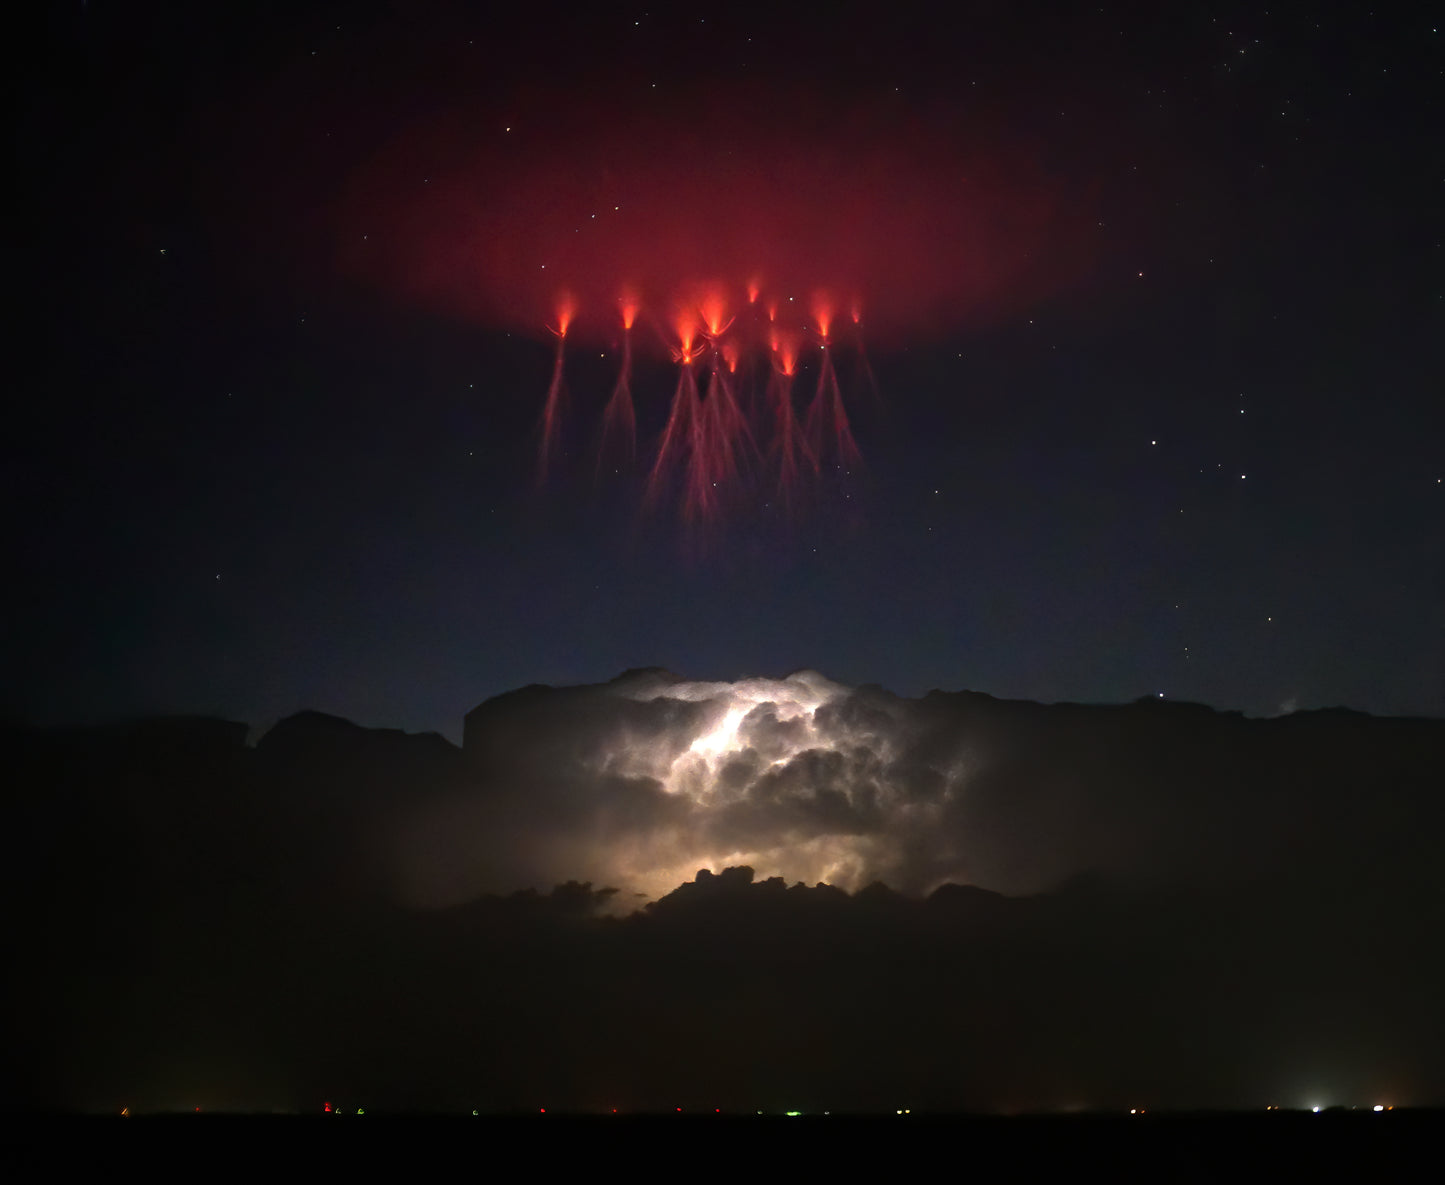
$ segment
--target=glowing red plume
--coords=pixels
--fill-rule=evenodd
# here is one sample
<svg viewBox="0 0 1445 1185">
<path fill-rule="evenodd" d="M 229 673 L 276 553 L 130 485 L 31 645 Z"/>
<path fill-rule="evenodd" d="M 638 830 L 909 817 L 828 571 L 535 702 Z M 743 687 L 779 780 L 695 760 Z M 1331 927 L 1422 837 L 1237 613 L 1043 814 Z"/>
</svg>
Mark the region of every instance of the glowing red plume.
<svg viewBox="0 0 1445 1185">
<path fill-rule="evenodd" d="M 569 327 L 575 315 L 575 304 L 571 294 L 565 292 L 559 295 L 556 309 L 557 327 L 553 332 L 559 337 L 565 337 Z"/>
<path fill-rule="evenodd" d="M 835 308 L 831 298 L 826 292 L 818 291 L 813 294 L 811 307 L 821 337 L 826 344 L 829 337 L 832 322 L 835 315 Z"/>
</svg>

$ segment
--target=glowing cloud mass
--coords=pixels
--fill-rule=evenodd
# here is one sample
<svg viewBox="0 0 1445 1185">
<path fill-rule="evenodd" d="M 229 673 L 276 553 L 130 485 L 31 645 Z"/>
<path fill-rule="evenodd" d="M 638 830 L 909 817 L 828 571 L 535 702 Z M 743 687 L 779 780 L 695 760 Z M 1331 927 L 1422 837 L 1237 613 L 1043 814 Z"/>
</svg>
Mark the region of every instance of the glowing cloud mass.
<svg viewBox="0 0 1445 1185">
<path fill-rule="evenodd" d="M 878 880 L 905 892 L 926 893 L 949 881 L 1009 894 L 1040 892 L 1080 873 L 1104 872 L 1134 883 L 1217 884 L 1267 876 L 1280 849 L 1299 842 L 1293 827 L 1303 792 L 1313 801 L 1351 793 L 1348 780 L 1378 776 L 1348 752 L 1326 762 L 1328 719 L 1311 713 L 1274 721 L 1247 721 L 1198 706 L 1157 700 L 1121 707 L 1013 703 L 966 691 L 907 699 L 875 687 L 849 688 L 808 670 L 782 678 L 696 683 L 658 670 L 642 670 L 593 687 L 529 687 L 488 701 L 466 716 L 463 772 L 448 792 L 416 799 L 408 809 L 400 867 L 404 897 L 421 904 L 459 903 L 479 893 L 584 880 L 656 899 L 703 868 L 749 865 L 759 874 L 856 890 Z M 1323 823 L 1319 841 L 1304 856 L 1328 864 L 1359 848 L 1359 836 Z M 1304 792 L 1269 779 L 1269 761 L 1295 762 Z M 1410 793 L 1410 778 L 1396 778 L 1381 794 Z"/>
<path fill-rule="evenodd" d="M 745 863 L 766 872 L 849 886 L 862 885 L 879 857 L 873 837 L 891 797 L 880 780 L 879 758 L 887 755 L 882 738 L 866 737 L 829 709 L 850 691 L 814 672 L 800 672 L 782 680 L 748 679 L 732 683 L 670 682 L 659 676 L 620 687 L 620 694 L 645 705 L 667 700 L 696 707 L 688 729 L 660 737 L 625 738 L 614 750 L 597 754 L 593 775 L 655 784 L 685 806 L 684 816 L 630 849 L 629 864 L 618 871 L 651 896 L 687 878 L 698 864 L 712 868 Z"/>
<path fill-rule="evenodd" d="M 429 851 L 452 848 L 452 855 L 429 870 L 469 865 L 454 844 L 521 823 L 525 799 L 547 801 L 548 834 L 532 834 L 504 851 L 524 851 L 541 864 L 531 870 L 503 856 L 506 874 L 529 883 L 553 862 L 655 898 L 699 868 L 747 864 L 762 872 L 858 888 L 884 874 L 901 875 L 899 846 L 905 831 L 928 824 L 930 814 L 895 750 L 899 722 L 893 713 L 868 711 L 850 689 L 808 670 L 780 679 L 753 678 L 730 683 L 686 681 L 656 670 L 627 674 L 605 687 L 562 691 L 530 689 L 490 701 L 468 717 L 466 752 L 475 757 L 484 789 L 466 808 L 453 803 L 424 827 L 418 842 Z M 422 897 L 450 892 L 424 872 Z M 468 892 L 464 878 L 451 891 Z"/>
</svg>

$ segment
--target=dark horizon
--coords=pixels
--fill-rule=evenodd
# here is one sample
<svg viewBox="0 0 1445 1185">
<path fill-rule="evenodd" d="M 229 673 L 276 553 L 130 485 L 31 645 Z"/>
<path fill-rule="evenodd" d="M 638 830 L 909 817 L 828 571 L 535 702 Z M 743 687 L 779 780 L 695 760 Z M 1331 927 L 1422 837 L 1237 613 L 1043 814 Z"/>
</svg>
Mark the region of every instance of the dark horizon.
<svg viewBox="0 0 1445 1185">
<path fill-rule="evenodd" d="M 98 729 L 4 731 L 21 805 L 15 882 L 37 903 L 20 928 L 22 1102 L 65 1109 L 170 1108 L 183 1094 L 204 1108 L 314 1108 L 317 1099 L 362 1097 L 379 1111 L 568 1110 L 882 1111 L 904 1096 L 921 1112 L 1440 1106 L 1445 1094 L 1438 1061 L 1443 886 L 1434 853 L 1445 723 L 1325 711 L 1257 721 L 1165 700 L 1108 707 L 1009 703 L 963 692 L 911 699 L 804 678 L 736 685 L 700 685 L 644 669 L 595 687 L 519 689 L 477 707 L 462 750 L 435 735 L 368 729 L 314 712 L 286 719 L 249 747 L 244 723 L 172 718 Z"/>
<path fill-rule="evenodd" d="M 194 711 L 107 711 L 44 719 L 39 713 L 27 714 L 21 705 L 11 705 L 7 715 L 0 716 L 0 726 L 61 734 L 72 730 L 119 729 L 165 721 L 205 720 L 244 725 L 247 744 L 253 746 L 277 725 L 297 717 L 325 717 L 366 729 L 437 736 L 456 748 L 462 748 L 465 717 L 493 701 L 518 693 L 555 690 L 555 684 L 536 682 L 491 694 L 450 720 L 429 727 L 407 728 L 383 722 L 362 722 L 321 706 L 303 705 L 286 714 L 259 720 L 244 720 L 222 714 Z M 1279 710 L 1254 714 L 1242 709 L 1166 696 L 1157 692 L 1117 701 L 1067 699 L 1041 702 L 1024 698 L 1000 696 L 979 689 L 932 687 L 921 690 L 915 698 L 943 695 L 975 696 L 1005 704 L 1027 704 L 1037 707 L 1115 709 L 1154 702 L 1167 702 L 1171 707 L 1203 709 L 1218 715 L 1258 721 L 1326 714 L 1343 714 L 1403 720 L 1445 720 L 1445 712 L 1375 713 L 1344 703 L 1323 703 L 1315 706 L 1281 705 Z M 640 673 L 655 672 L 680 681 L 714 684 L 731 682 L 722 678 L 687 679 L 661 666 L 630 667 L 594 684 L 599 687 Z M 799 674 L 824 674 L 810 665 L 778 675 L 742 675 L 736 682 L 759 678 L 780 683 Z M 902 693 L 875 683 L 864 683 L 860 687 L 877 688 L 890 695 Z"/>
</svg>

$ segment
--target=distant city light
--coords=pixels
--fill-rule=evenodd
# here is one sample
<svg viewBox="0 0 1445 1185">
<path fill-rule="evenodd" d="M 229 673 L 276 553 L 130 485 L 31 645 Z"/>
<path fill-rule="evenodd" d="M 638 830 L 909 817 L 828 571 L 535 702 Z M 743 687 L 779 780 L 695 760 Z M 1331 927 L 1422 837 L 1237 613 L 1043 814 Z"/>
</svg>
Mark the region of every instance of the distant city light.
<svg viewBox="0 0 1445 1185">
<path fill-rule="evenodd" d="M 1372 1108 L 1376 1112 L 1381 1112 L 1385 1110 L 1384 1105 L 1377 1104 Z"/>
</svg>

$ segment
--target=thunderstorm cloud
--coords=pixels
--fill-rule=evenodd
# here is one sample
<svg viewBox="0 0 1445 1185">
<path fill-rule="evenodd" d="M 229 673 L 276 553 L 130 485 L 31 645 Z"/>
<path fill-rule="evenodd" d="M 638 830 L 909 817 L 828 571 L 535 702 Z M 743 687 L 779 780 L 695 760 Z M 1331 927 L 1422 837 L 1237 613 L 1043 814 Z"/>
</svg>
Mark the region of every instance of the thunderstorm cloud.
<svg viewBox="0 0 1445 1185">
<path fill-rule="evenodd" d="M 905 1096 L 938 1108 L 1302 1105 L 1339 1099 L 1438 1100 L 1444 884 L 1438 858 L 1445 723 L 1326 710 L 1260 720 L 1157 699 L 1119 706 L 1036 705 L 959 691 L 910 699 L 812 674 L 704 684 L 645 669 L 593 687 L 524 687 L 469 712 L 462 746 L 308 712 L 281 721 L 250 744 L 246 724 L 184 717 L 69 730 L 10 729 L 17 999 L 8 1040 L 25 1102 L 60 1107 L 315 1106 L 338 1095 L 398 1107 L 733 1107 L 884 1108 Z"/>
<path fill-rule="evenodd" d="M 876 687 L 849 688 L 807 670 L 784 678 L 696 683 L 659 671 L 639 671 L 591 688 L 527 688 L 487 702 L 469 714 L 455 789 L 418 805 L 399 866 L 407 899 L 435 905 L 524 886 L 543 888 L 573 877 L 656 898 L 700 868 L 750 865 L 760 874 L 857 890 L 877 880 L 909 893 L 926 893 L 951 880 L 1013 895 L 1043 891 L 1081 873 L 1101 871 L 1142 885 L 1243 883 L 1308 859 L 1312 873 L 1373 861 L 1372 827 L 1417 788 L 1378 765 L 1410 761 L 1409 751 L 1375 753 L 1349 747 L 1352 721 L 1314 713 L 1271 723 L 1158 700 L 1123 708 L 1013 704 L 966 692 L 905 699 Z"/>
</svg>

